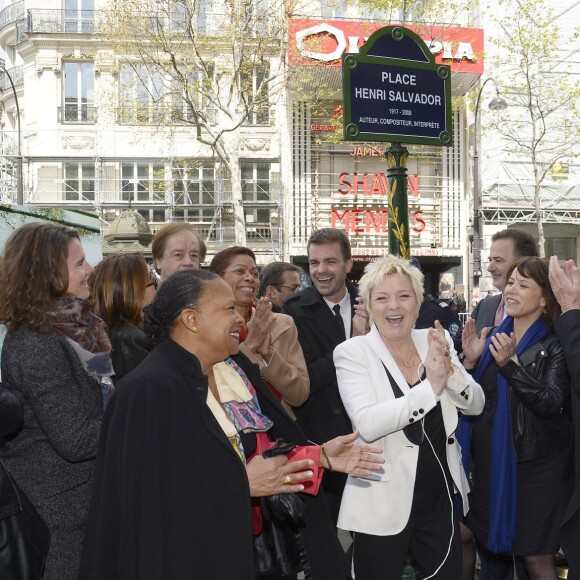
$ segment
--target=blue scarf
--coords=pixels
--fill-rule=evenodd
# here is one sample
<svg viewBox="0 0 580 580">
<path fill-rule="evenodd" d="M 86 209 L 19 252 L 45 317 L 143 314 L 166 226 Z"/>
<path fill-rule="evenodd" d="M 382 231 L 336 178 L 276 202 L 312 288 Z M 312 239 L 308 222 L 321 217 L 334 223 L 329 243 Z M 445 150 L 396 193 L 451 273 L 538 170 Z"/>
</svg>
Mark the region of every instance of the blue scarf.
<svg viewBox="0 0 580 580">
<path fill-rule="evenodd" d="M 491 470 L 490 515 L 487 549 L 495 553 L 510 552 L 515 538 L 517 517 L 517 467 L 511 431 L 508 386 L 507 380 L 500 371 L 497 376 L 497 406 L 492 427 L 491 450 Z M 513 318 L 508 315 L 487 339 L 483 352 L 473 378 L 478 382 L 488 365 L 494 360 L 490 349 L 491 337 L 499 333 L 510 334 L 513 330 Z M 540 318 L 528 329 L 517 345 L 516 352 L 519 356 L 530 346 L 537 343 L 547 336 L 549 329 L 544 319 Z M 464 459 L 464 467 L 469 477 L 470 470 L 470 444 L 473 418 L 462 416 L 458 430 L 458 439 L 461 446 Z"/>
</svg>

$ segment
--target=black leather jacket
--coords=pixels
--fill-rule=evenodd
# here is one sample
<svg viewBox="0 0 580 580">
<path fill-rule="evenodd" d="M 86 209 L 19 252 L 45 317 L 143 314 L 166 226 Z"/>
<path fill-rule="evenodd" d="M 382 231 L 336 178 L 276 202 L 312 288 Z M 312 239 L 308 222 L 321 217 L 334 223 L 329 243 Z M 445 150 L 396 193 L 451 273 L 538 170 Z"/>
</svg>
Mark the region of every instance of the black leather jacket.
<svg viewBox="0 0 580 580">
<path fill-rule="evenodd" d="M 115 375 L 114 380 L 116 383 L 143 361 L 150 351 L 152 347 L 147 338 L 143 330 L 134 326 L 122 325 L 116 325 L 111 328 L 110 333 L 110 338 L 112 346 L 112 352 L 111 357 Z"/>
<path fill-rule="evenodd" d="M 543 340 L 531 346 L 519 356 L 519 364 L 511 360 L 499 370 L 509 382 L 509 396 L 512 436 L 517 462 L 528 461 L 545 457 L 570 445 L 571 428 L 569 414 L 570 392 L 570 381 L 562 348 L 555 335 L 551 334 Z"/>
</svg>

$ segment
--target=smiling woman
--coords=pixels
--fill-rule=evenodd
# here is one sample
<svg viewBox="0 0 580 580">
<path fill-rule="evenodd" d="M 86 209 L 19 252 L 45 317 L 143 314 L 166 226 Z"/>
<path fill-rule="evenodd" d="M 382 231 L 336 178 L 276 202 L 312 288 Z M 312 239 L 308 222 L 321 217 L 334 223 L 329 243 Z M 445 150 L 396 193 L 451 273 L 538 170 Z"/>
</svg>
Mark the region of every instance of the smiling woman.
<svg viewBox="0 0 580 580">
<path fill-rule="evenodd" d="M 2 351 L 2 385 L 15 393 L 24 405 L 24 421 L 21 429 L 1 447 L 0 456 L 12 475 L 47 523 L 52 535 L 43 578 L 47 580 L 71 580 L 77 578 L 81 545 L 90 495 L 97 443 L 102 418 L 104 398 L 109 394 L 109 378 L 112 373 L 110 354 L 111 348 L 104 323 L 90 312 L 88 280 L 92 267 L 87 263 L 77 230 L 51 224 L 31 223 L 18 228 L 7 241 L 1 266 L 0 319 L 8 328 Z"/>
<path fill-rule="evenodd" d="M 354 569 L 357 580 L 400 578 L 408 549 L 414 554 L 422 576 L 444 580 L 461 577 L 461 544 L 452 493 L 457 490 L 466 512 L 469 486 L 462 468 L 460 452 L 454 436 L 458 421 L 458 411 L 469 415 L 481 412 L 484 400 L 481 388 L 462 368 L 448 332 L 436 321 L 435 328 L 418 330 L 414 329 L 423 295 L 423 274 L 407 261 L 390 255 L 368 265 L 359 285 L 372 325 L 369 333 L 343 342 L 333 351 L 340 394 L 354 428 L 361 432 L 361 440 L 379 445 L 383 449 L 389 468 L 368 482 L 349 476 L 344 492 L 338 522 L 339 528 L 355 532 L 354 549 Z"/>
<path fill-rule="evenodd" d="M 481 383 L 486 395 L 486 403 L 481 417 L 468 422 L 462 444 L 466 454 L 471 452 L 476 469 L 473 473 L 474 485 L 470 501 L 472 508 L 466 519 L 466 524 L 477 540 L 491 552 L 522 556 L 530 580 L 556 578 L 555 554 L 558 548 L 558 532 L 570 492 L 571 447 L 569 410 L 570 384 L 562 348 L 552 330 L 552 323 L 561 311 L 550 286 L 547 260 L 531 256 L 519 260 L 505 271 L 507 281 L 504 291 L 506 318 L 489 336 L 485 330 L 478 336 L 473 319 L 466 323 L 463 335 L 464 366 L 475 369 L 474 377 Z"/>
<path fill-rule="evenodd" d="M 105 415 L 99 447 L 99 457 L 79 579 L 106 579 L 172 580 L 184 578 L 255 580 L 253 538 L 267 525 L 254 498 L 307 491 L 312 495 L 305 496 L 304 543 L 301 547 L 317 578 L 348 579 L 348 567 L 322 496 L 314 496 L 323 471 L 321 462 L 325 456 L 335 469 L 367 476 L 383 462 L 371 445 L 353 445 L 354 435 L 327 442 L 324 454 L 319 446 L 310 446 L 294 421 L 289 418 L 263 382 L 256 367 L 241 355 L 237 355 L 243 319 L 237 312 L 232 289 L 216 275 L 206 271 L 188 270 L 172 274 L 161 286 L 151 305 L 146 308 L 146 330 L 155 348 L 141 365 L 119 382 Z M 263 457 L 259 445 L 270 448 L 279 437 L 299 445 L 294 456 Z M 273 566 L 287 554 L 277 553 Z M 288 563 L 299 568 L 300 559 Z"/>
<path fill-rule="evenodd" d="M 260 285 L 258 270 L 254 253 L 249 249 L 238 245 L 217 253 L 214 257 L 209 269 L 223 278 L 233 291 L 237 310 L 244 320 L 241 335 L 241 352 L 254 363 L 259 365 L 261 374 L 273 389 L 276 395 L 289 405 L 299 406 L 307 399 L 310 390 L 308 374 L 295 323 L 290 316 L 279 313 L 272 313 L 269 299 L 263 298 L 255 302 Z"/>
</svg>

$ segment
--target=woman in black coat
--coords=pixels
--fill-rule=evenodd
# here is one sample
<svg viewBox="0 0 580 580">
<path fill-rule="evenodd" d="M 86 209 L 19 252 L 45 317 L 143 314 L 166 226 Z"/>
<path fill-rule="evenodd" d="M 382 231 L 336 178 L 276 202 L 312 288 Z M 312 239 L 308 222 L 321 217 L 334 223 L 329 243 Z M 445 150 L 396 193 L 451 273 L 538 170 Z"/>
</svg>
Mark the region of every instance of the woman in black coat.
<svg viewBox="0 0 580 580">
<path fill-rule="evenodd" d="M 146 325 L 153 343 L 157 345 L 145 360 L 119 383 L 106 410 L 99 446 L 95 483 L 84 546 L 80 579 L 187 580 L 193 578 L 254 580 L 251 497 L 300 492 L 309 476 L 310 460 L 290 462 L 284 455 L 269 459 L 259 456 L 246 463 L 241 460 L 208 406 L 208 373 L 212 366 L 238 351 L 242 319 L 236 312 L 232 290 L 222 279 L 206 271 L 184 270 L 172 275 L 164 282 L 152 304 L 146 311 Z M 291 421 L 266 389 L 264 403 L 276 422 L 288 425 Z M 328 557 L 340 559 L 340 552 L 325 547 Z M 335 530 L 327 527 L 329 541 L 336 540 Z M 288 436 L 297 435 L 290 426 Z M 327 577 L 338 580 L 341 576 Z"/>
<path fill-rule="evenodd" d="M 562 347 L 553 333 L 552 323 L 559 313 L 559 306 L 550 287 L 546 260 L 534 257 L 519 259 L 508 274 L 503 299 L 507 316 L 489 339 L 477 336 L 473 321 L 467 323 L 464 332 L 465 368 L 477 367 L 474 378 L 481 384 L 487 398 L 482 415 L 473 419 L 471 440 L 473 487 L 466 524 L 480 543 L 493 552 L 522 556 L 530 580 L 556 580 L 555 552 L 558 548 L 558 531 L 570 493 L 571 474 L 570 399 L 570 384 Z"/>
</svg>

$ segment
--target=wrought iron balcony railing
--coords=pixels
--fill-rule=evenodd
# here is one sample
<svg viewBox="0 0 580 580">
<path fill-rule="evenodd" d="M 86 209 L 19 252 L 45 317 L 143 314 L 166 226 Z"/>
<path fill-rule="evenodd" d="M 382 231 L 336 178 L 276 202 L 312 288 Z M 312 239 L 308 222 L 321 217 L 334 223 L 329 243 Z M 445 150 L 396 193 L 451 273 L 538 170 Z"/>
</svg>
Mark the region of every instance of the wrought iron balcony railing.
<svg viewBox="0 0 580 580">
<path fill-rule="evenodd" d="M 61 124 L 94 124 L 96 121 L 96 116 L 97 110 L 95 106 L 87 104 L 65 104 L 65 107 L 58 107 L 58 122 Z"/>
<path fill-rule="evenodd" d="M 44 9 L 28 9 L 27 28 L 27 33 L 55 33 L 78 34 L 91 34 L 98 32 L 95 20 L 95 10 L 66 10 Z"/>
<path fill-rule="evenodd" d="M 24 0 L 19 0 L 21 1 L 10 4 L 0 11 L 0 30 L 6 26 L 14 22 L 21 20 L 25 18 L 25 13 Z"/>
<path fill-rule="evenodd" d="M 23 66 L 18 66 L 7 70 L 6 72 L 9 74 L 15 87 L 23 84 Z M 5 72 L 0 70 L 0 91 L 4 91 L 6 90 L 11 91 L 12 89 L 9 78 Z"/>
</svg>

